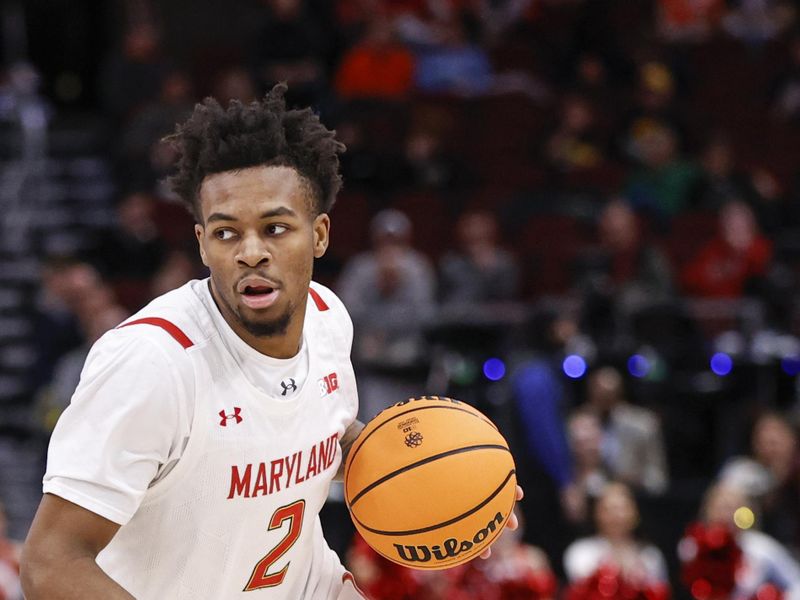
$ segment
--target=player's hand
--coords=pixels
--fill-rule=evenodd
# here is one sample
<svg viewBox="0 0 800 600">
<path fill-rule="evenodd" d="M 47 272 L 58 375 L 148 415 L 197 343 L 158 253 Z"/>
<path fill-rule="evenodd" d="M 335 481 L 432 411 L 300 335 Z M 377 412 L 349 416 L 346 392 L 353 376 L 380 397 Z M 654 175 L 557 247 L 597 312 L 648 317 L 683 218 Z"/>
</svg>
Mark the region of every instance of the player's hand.
<svg viewBox="0 0 800 600">
<path fill-rule="evenodd" d="M 512 508 L 512 512 L 507 521 L 505 527 L 511 530 L 515 530 L 518 528 L 519 524 L 516 514 L 514 513 Z M 488 559 L 491 555 L 491 544 L 478 556 L 482 559 Z M 524 496 L 524 491 L 518 484 L 516 487 L 516 501 L 520 501 Z"/>
</svg>

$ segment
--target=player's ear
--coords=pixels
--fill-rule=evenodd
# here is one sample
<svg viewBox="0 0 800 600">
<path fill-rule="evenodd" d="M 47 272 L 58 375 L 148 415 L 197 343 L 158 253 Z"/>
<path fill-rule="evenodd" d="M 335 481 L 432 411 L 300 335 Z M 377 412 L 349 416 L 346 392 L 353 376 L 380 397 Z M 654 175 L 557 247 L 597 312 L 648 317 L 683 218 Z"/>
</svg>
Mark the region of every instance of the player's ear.
<svg viewBox="0 0 800 600">
<path fill-rule="evenodd" d="M 319 258 L 323 256 L 327 249 L 329 241 L 330 223 L 329 215 L 325 213 L 321 213 L 315 217 L 313 225 L 314 237 L 314 257 Z"/>
<path fill-rule="evenodd" d="M 209 266 L 208 263 L 203 241 L 204 235 L 204 229 L 202 225 L 196 223 L 194 226 L 194 230 L 198 243 L 199 251 L 202 262 L 207 267 Z"/>
</svg>

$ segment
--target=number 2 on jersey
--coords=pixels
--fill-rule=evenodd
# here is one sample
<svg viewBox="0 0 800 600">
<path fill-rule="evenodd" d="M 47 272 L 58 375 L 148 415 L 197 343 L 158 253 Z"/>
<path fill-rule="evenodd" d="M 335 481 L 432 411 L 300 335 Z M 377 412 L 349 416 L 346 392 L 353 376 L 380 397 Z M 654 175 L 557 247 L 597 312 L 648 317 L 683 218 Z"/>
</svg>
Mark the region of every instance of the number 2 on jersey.
<svg viewBox="0 0 800 600">
<path fill-rule="evenodd" d="M 282 584 L 290 564 L 289 562 L 279 571 L 268 575 L 268 570 L 291 548 L 301 533 L 305 504 L 305 500 L 300 500 L 277 509 L 270 519 L 268 528 L 270 531 L 281 527 L 285 521 L 289 520 L 289 530 L 279 543 L 257 563 L 246 586 L 243 591 L 251 591 L 267 587 L 273 587 Z"/>
</svg>

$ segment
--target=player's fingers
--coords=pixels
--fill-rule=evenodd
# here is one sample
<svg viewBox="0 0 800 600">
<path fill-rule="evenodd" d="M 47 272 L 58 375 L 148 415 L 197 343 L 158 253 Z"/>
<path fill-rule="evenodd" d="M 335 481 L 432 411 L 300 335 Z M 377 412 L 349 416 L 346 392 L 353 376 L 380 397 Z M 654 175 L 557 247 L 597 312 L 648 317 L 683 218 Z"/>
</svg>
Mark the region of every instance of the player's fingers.
<svg viewBox="0 0 800 600">
<path fill-rule="evenodd" d="M 518 528 L 519 524 L 517 516 L 514 512 L 512 512 L 507 521 L 506 527 L 511 530 L 515 530 Z"/>
<path fill-rule="evenodd" d="M 492 551 L 491 550 L 491 546 L 488 546 L 479 556 L 479 558 L 484 559 L 488 559 L 491 555 Z"/>
<path fill-rule="evenodd" d="M 524 497 L 524 492 L 522 488 L 518 485 L 516 487 L 516 500 L 519 501 L 523 499 Z"/>
</svg>

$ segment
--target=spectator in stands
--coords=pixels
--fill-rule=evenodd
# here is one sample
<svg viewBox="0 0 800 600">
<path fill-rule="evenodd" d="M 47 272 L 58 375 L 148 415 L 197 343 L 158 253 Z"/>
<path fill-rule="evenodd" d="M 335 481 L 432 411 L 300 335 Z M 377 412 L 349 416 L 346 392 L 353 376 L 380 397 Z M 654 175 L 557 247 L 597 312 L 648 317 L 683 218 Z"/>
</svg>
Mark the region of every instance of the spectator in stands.
<svg viewBox="0 0 800 600">
<path fill-rule="evenodd" d="M 741 489 L 756 503 L 760 529 L 775 538 L 800 557 L 800 458 L 800 443 L 797 432 L 789 421 L 779 413 L 767 412 L 756 419 L 752 433 L 750 454 L 732 458 L 723 466 L 718 479 L 725 484 L 734 485 Z"/>
<path fill-rule="evenodd" d="M 461 215 L 456 224 L 456 233 L 458 250 L 449 252 L 442 258 L 440 265 L 440 285 L 442 302 L 446 304 L 482 304 L 515 300 L 518 294 L 519 282 L 519 267 L 514 256 L 499 245 L 499 227 L 495 215 L 487 211 L 468 211 Z"/>
<path fill-rule="evenodd" d="M 568 437 L 573 465 L 573 481 L 565 492 L 564 506 L 568 508 L 567 515 L 570 521 L 582 529 L 588 529 L 589 509 L 600 495 L 612 478 L 602 459 L 603 435 L 602 425 L 596 413 L 585 410 L 578 410 L 569 416 L 567 424 Z"/>
<path fill-rule="evenodd" d="M 0 598 L 3 600 L 21 600 L 23 599 L 19 576 L 19 561 L 21 550 L 21 543 L 7 538 L 7 523 L 4 506 L 0 503 Z"/>
<path fill-rule="evenodd" d="M 752 190 L 746 176 L 736 170 L 735 150 L 729 138 L 724 134 L 717 134 L 710 137 L 706 142 L 700 153 L 700 158 L 699 162 L 700 172 L 693 194 L 693 207 L 704 210 L 717 210 L 733 198 L 743 198 L 751 194 Z"/>
<path fill-rule="evenodd" d="M 150 281 L 150 294 L 154 297 L 159 296 L 186 283 L 192 279 L 202 278 L 206 268 L 197 259 L 197 254 L 193 248 L 175 248 L 168 251 L 161 266 Z"/>
<path fill-rule="evenodd" d="M 597 52 L 586 51 L 578 55 L 572 68 L 569 85 L 579 96 L 586 99 L 594 108 L 594 117 L 603 131 L 613 131 L 617 125 L 616 120 L 620 118 L 619 109 L 619 92 L 615 90 L 617 81 L 625 78 L 618 74 L 614 77 L 607 63 L 607 59 Z"/>
<path fill-rule="evenodd" d="M 83 299 L 93 291 L 100 280 L 100 275 L 93 266 L 72 257 L 54 256 L 46 258 L 43 262 L 41 272 L 41 288 L 35 304 L 34 329 L 34 339 L 36 354 L 36 360 L 30 375 L 32 386 L 35 388 L 51 381 L 54 366 L 61 357 L 70 351 L 82 345 L 84 341 L 79 318 Z"/>
<path fill-rule="evenodd" d="M 747 496 L 742 490 L 732 484 L 716 483 L 710 487 L 706 493 L 701 511 L 702 520 L 706 527 L 720 525 L 727 528 L 733 535 L 733 542 L 741 552 L 741 563 L 727 566 L 733 572 L 735 588 L 730 597 L 736 600 L 743 600 L 755 597 L 767 585 L 776 586 L 787 600 L 800 598 L 800 565 L 781 544 L 771 537 L 750 527 Z M 684 543 L 682 548 L 678 547 L 685 565 L 698 547 L 688 549 Z M 719 564 L 718 569 L 724 566 Z"/>
<path fill-rule="evenodd" d="M 673 130 L 678 140 L 682 140 L 686 134 L 685 118 L 676 99 L 678 88 L 675 74 L 667 64 L 658 60 L 647 60 L 638 64 L 635 71 L 635 82 L 632 99 L 633 105 L 628 108 L 622 119 L 621 133 L 626 137 L 623 141 L 626 151 L 636 159 L 636 138 L 653 125 L 660 125 Z"/>
<path fill-rule="evenodd" d="M 624 380 L 618 370 L 609 366 L 601 366 L 589 375 L 586 388 L 587 399 L 582 408 L 597 415 L 603 425 L 603 454 L 604 464 L 615 479 L 623 482 L 636 489 L 652 494 L 660 494 L 666 490 L 668 483 L 666 456 L 661 430 L 661 425 L 657 415 L 648 409 L 633 405 L 625 399 Z"/>
<path fill-rule="evenodd" d="M 141 20 L 129 25 L 124 34 L 120 48 L 113 50 L 106 60 L 101 70 L 99 85 L 104 109 L 112 117 L 123 122 L 131 117 L 153 99 L 157 97 L 164 77 L 169 67 L 163 52 L 160 32 L 154 24 L 146 20 Z"/>
<path fill-rule="evenodd" d="M 500 40 L 511 32 L 521 23 L 533 18 L 539 8 L 535 0 L 478 0 L 476 4 L 475 15 L 480 20 L 485 43 L 491 44 Z"/>
<path fill-rule="evenodd" d="M 175 158 L 174 151 L 162 138 L 173 131 L 176 123 L 181 122 L 191 113 L 195 99 L 192 81 L 184 71 L 173 69 L 164 75 L 158 95 L 144 105 L 129 121 L 122 131 L 120 150 L 121 167 L 120 178 L 132 185 L 151 187 L 170 170 Z"/>
<path fill-rule="evenodd" d="M 590 528 L 588 507 L 571 450 L 565 426 L 570 407 L 573 403 L 573 388 L 565 384 L 562 364 L 567 348 L 580 337 L 576 321 L 567 310 L 540 308 L 534 312 L 522 330 L 526 346 L 509 356 L 507 419 L 511 422 L 499 425 L 506 436 L 514 454 L 519 479 L 523 488 L 537 490 L 536 494 L 527 494 L 521 502 L 522 512 L 533 517 L 528 522 L 526 538 L 540 547 L 552 558 L 561 557 L 566 546 L 578 535 L 584 535 Z"/>
<path fill-rule="evenodd" d="M 548 139 L 545 148 L 545 155 L 561 186 L 569 186 L 571 178 L 584 172 L 599 168 L 607 159 L 607 147 L 597 127 L 595 108 L 587 98 L 578 94 L 566 94 L 561 101 L 560 117 L 555 129 Z"/>
<path fill-rule="evenodd" d="M 493 76 L 492 67 L 487 53 L 471 35 L 466 23 L 461 18 L 454 18 L 440 26 L 441 34 L 437 43 L 422 46 L 418 49 L 415 76 L 416 89 L 428 93 L 437 93 L 470 96 L 486 94 L 491 90 Z"/>
<path fill-rule="evenodd" d="M 690 193 L 697 176 L 697 168 L 680 155 L 678 145 L 678 137 L 674 129 L 665 123 L 640 117 L 630 131 L 630 150 L 640 166 L 632 173 L 626 185 L 625 194 L 637 211 L 650 215 L 662 224 L 668 223 L 669 219 L 685 209 L 689 203 Z"/>
<path fill-rule="evenodd" d="M 375 149 L 374 138 L 367 123 L 363 122 L 363 114 L 355 102 L 342 115 L 336 127 L 338 137 L 347 146 L 347 151 L 340 159 L 343 178 L 348 182 L 348 189 L 365 188 L 378 197 L 382 191 L 393 189 L 398 184 L 397 177 L 399 161 L 396 148 L 387 148 L 381 144 Z"/>
<path fill-rule="evenodd" d="M 610 483 L 605 486 L 596 504 L 594 515 L 597 532 L 595 536 L 579 539 L 569 546 L 564 555 L 564 568 L 570 582 L 574 584 L 590 578 L 603 568 L 613 569 L 620 579 L 639 589 L 660 588 L 668 583 L 666 563 L 660 550 L 652 545 L 644 543 L 637 539 L 635 532 L 639 519 L 638 509 L 632 493 L 626 485 L 619 483 Z"/>
<path fill-rule="evenodd" d="M 129 314 L 124 308 L 117 304 L 112 291 L 104 282 L 98 281 L 91 295 L 91 299 L 87 298 L 87 304 L 81 310 L 81 331 L 84 338 L 83 344 L 60 357 L 54 366 L 52 381 L 39 389 L 37 393 L 36 408 L 39 424 L 44 432 L 51 433 L 60 415 L 69 404 L 79 381 L 87 357 L 92 345 L 105 333 L 120 324 Z"/>
<path fill-rule="evenodd" d="M 440 44 L 446 35 L 446 24 L 459 17 L 455 1 L 447 0 L 440 2 L 433 0 L 395 0 L 397 1 L 384 3 L 391 15 L 395 26 L 402 40 L 413 47 L 419 47 Z"/>
<path fill-rule="evenodd" d="M 660 34 L 666 41 L 674 43 L 699 43 L 705 41 L 716 31 L 719 21 L 725 11 L 725 0 L 658 0 L 657 27 Z"/>
<path fill-rule="evenodd" d="M 115 227 L 100 234 L 91 256 L 92 261 L 115 289 L 126 308 L 133 313 L 153 297 L 150 291 L 150 281 L 163 265 L 166 258 L 166 245 L 161 237 L 154 215 L 156 200 L 148 193 L 136 191 L 124 195 L 117 207 L 117 222 Z"/>
<path fill-rule="evenodd" d="M 286 82 L 289 86 L 290 104 L 317 105 L 323 94 L 327 80 L 325 59 L 328 49 L 327 28 L 316 19 L 313 11 L 307 9 L 303 0 L 266 0 L 266 12 L 263 24 L 255 40 L 251 59 L 258 82 L 262 89 L 268 89 L 277 82 Z"/>
<path fill-rule="evenodd" d="M 411 246 L 412 224 L 406 215 L 394 209 L 387 209 L 375 215 L 370 224 L 372 249 L 354 257 L 346 264 L 338 281 L 338 293 L 349 310 L 356 330 L 353 352 L 354 367 L 360 372 L 359 387 L 362 420 L 368 420 L 384 408 L 402 399 L 422 393 L 421 379 L 425 370 L 426 346 L 423 335 L 423 330 L 435 307 L 435 276 L 430 260 Z"/>
<path fill-rule="evenodd" d="M 789 41 L 789 49 L 788 53 L 789 63 L 778 74 L 772 84 L 773 110 L 779 118 L 788 120 L 797 121 L 800 117 L 800 31 L 795 31 Z"/>
<path fill-rule="evenodd" d="M 792 3 L 785 0 L 737 0 L 732 2 L 728 12 L 722 19 L 723 29 L 732 36 L 752 45 L 759 45 L 775 38 L 789 26 L 795 16 L 796 10 Z"/>
<path fill-rule="evenodd" d="M 770 233 L 781 226 L 781 216 L 780 187 L 775 178 L 764 169 L 760 169 L 749 172 L 742 170 L 737 162 L 735 150 L 731 141 L 725 134 L 718 133 L 710 136 L 700 153 L 699 167 L 700 171 L 692 193 L 692 207 L 701 210 L 718 210 L 733 199 L 740 199 L 752 207 L 761 226 Z"/>
<path fill-rule="evenodd" d="M 719 211 L 719 231 L 716 237 L 708 242 L 694 259 L 685 266 L 681 276 L 684 290 L 691 295 L 709 298 L 738 298 L 758 292 L 772 260 L 772 242 L 761 235 L 753 212 L 748 205 L 741 201 L 731 201 Z"/>
<path fill-rule="evenodd" d="M 645 304 L 667 300 L 673 296 L 674 288 L 670 262 L 664 254 L 644 232 L 642 224 L 626 201 L 616 198 L 606 204 L 599 215 L 596 226 L 598 243 L 579 255 L 575 267 L 578 287 L 584 290 L 588 302 L 613 302 L 615 309 L 627 314 Z"/>
<path fill-rule="evenodd" d="M 345 54 L 336 72 L 334 86 L 339 97 L 346 100 L 365 99 L 399 100 L 405 98 L 412 89 L 415 64 L 415 60 L 411 51 L 396 39 L 391 22 L 386 16 L 379 13 L 371 18 L 362 39 Z"/>
<path fill-rule="evenodd" d="M 468 168 L 459 161 L 447 147 L 447 136 L 453 125 L 445 111 L 429 110 L 431 111 L 419 111 L 423 116 L 417 115 L 406 136 L 395 185 L 421 189 L 451 190 L 457 187 L 464 186 L 469 179 Z"/>
</svg>

